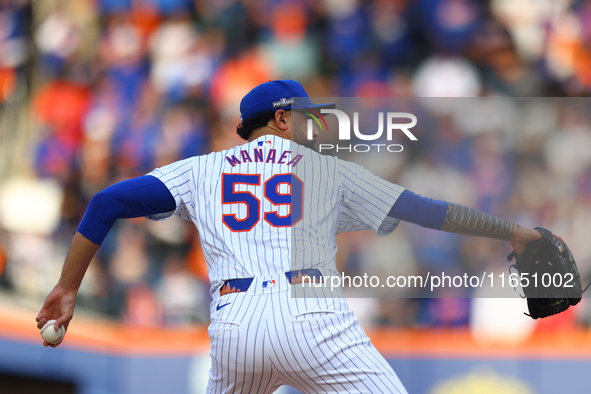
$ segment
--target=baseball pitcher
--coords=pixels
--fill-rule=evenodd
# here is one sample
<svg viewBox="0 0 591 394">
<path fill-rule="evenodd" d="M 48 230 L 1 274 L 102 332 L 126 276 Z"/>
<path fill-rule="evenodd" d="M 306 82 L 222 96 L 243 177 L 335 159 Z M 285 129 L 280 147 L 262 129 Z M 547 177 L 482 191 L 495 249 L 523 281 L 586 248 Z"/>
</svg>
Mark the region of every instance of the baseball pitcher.
<svg viewBox="0 0 591 394">
<path fill-rule="evenodd" d="M 263 82 L 240 101 L 241 121 L 236 132 L 248 142 L 232 149 L 189 158 L 156 169 L 147 175 L 117 183 L 98 193 L 92 200 L 73 238 L 60 279 L 46 300 L 36 319 L 40 328 L 52 318 L 67 329 L 74 312 L 76 294 L 91 260 L 115 221 L 121 218 L 146 217 L 157 220 L 176 215 L 193 222 L 199 231 L 211 283 L 211 322 L 209 329 L 212 362 L 208 385 L 208 393 L 271 393 L 284 384 L 306 393 L 406 393 L 404 386 L 390 366 L 369 341 L 343 297 L 312 296 L 294 297 L 293 290 L 303 286 L 304 279 L 321 282 L 323 276 L 338 274 L 335 266 L 336 234 L 345 231 L 371 230 L 382 236 L 391 233 L 402 220 L 438 230 L 510 241 L 517 256 L 523 254 L 530 243 L 543 237 L 540 232 L 460 205 L 422 197 L 400 186 L 381 179 L 358 165 L 315 152 L 314 140 L 307 139 L 305 111 L 334 108 L 334 104 L 314 104 L 300 83 L 290 80 Z"/>
</svg>

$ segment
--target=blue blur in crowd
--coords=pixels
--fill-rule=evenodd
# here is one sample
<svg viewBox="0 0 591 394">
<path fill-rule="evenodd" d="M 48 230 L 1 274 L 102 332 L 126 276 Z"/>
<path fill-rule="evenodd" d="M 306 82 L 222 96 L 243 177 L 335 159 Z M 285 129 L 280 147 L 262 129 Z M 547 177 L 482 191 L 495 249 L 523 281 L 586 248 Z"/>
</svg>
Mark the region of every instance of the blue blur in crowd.
<svg viewBox="0 0 591 394">
<path fill-rule="evenodd" d="M 144 0 L 139 2 L 135 2 L 132 0 L 99 0 L 98 5 L 100 12 L 104 14 L 119 14 L 127 12 L 131 10 L 134 3 L 139 3 L 142 5 L 154 6 L 162 15 L 169 15 L 193 11 L 194 7 L 194 2 L 191 0 Z"/>
<path fill-rule="evenodd" d="M 480 26 L 482 21 L 481 16 L 481 3 L 475 0 L 420 0 L 418 5 L 422 26 L 425 26 L 427 36 L 430 42 L 439 50 L 446 52 L 456 53 L 464 49 L 471 44 L 476 32 Z"/>
</svg>

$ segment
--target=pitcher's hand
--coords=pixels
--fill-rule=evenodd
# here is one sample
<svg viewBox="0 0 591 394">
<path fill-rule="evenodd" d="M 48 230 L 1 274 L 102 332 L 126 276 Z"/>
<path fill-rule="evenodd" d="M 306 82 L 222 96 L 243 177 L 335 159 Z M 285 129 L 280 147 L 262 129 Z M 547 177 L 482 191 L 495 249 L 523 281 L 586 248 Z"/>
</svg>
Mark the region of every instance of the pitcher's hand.
<svg viewBox="0 0 591 394">
<path fill-rule="evenodd" d="M 76 293 L 64 289 L 57 284 L 47 297 L 42 308 L 36 318 L 38 328 L 41 329 L 48 320 L 56 320 L 56 327 L 64 326 L 67 333 L 69 323 L 73 316 L 76 299 Z M 47 346 L 54 347 L 58 346 L 61 342 L 56 344 L 49 344 L 44 341 L 42 345 Z"/>
</svg>

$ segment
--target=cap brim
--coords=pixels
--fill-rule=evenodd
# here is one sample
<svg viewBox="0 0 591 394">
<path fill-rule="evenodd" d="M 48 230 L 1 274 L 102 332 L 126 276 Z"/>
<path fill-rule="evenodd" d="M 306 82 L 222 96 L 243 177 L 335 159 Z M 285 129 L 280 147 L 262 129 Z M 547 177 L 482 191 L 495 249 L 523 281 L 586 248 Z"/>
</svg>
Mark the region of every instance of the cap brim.
<svg viewBox="0 0 591 394">
<path fill-rule="evenodd" d="M 312 109 L 316 110 L 321 109 L 333 109 L 337 106 L 336 105 L 335 103 L 330 103 L 312 104 L 308 104 L 303 106 L 299 106 L 295 103 L 290 107 L 294 110 L 299 110 Z"/>
</svg>

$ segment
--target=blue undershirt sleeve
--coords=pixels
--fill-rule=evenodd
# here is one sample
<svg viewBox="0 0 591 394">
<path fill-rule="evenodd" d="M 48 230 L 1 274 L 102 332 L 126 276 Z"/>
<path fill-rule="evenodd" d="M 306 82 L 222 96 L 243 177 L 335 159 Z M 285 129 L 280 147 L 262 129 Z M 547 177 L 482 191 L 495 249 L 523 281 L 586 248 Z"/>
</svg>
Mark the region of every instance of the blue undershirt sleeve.
<svg viewBox="0 0 591 394">
<path fill-rule="evenodd" d="M 448 206 L 447 202 L 423 197 L 406 189 L 398 198 L 392 208 L 388 215 L 397 219 L 417 224 L 423 227 L 440 230 L 443 225 L 445 219 Z"/>
<path fill-rule="evenodd" d="M 108 187 L 95 195 L 90 202 L 88 207 L 77 230 L 81 234 L 95 244 L 100 245 L 117 219 L 142 217 L 176 210 L 176 202 L 168 189 L 157 177 L 146 175 L 117 183 Z"/>
</svg>

